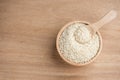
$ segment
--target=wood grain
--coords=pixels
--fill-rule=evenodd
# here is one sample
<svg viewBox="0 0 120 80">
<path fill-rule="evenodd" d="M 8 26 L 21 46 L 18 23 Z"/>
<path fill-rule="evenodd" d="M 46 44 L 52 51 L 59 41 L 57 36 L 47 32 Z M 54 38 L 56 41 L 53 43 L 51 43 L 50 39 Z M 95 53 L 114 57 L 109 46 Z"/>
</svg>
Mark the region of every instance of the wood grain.
<svg viewBox="0 0 120 80">
<path fill-rule="evenodd" d="M 105 79 L 114 80 L 120 80 L 120 14 L 120 0 L 65 0 L 58 0 L 60 1 L 54 0 L 0 0 L 0 80 L 97 80 L 107 80 Z M 103 48 L 101 53 L 99 57 L 91 64 L 87 66 L 81 67 L 75 67 L 68 64 L 63 61 L 58 54 L 56 50 L 55 44 L 56 36 L 59 30 L 67 23 L 71 21 L 78 20 L 84 20 L 92 23 L 98 20 L 111 9 L 115 9 L 118 13 L 117 17 L 114 21 L 109 24 L 105 25 L 100 31 L 102 35 L 103 39 Z"/>
</svg>

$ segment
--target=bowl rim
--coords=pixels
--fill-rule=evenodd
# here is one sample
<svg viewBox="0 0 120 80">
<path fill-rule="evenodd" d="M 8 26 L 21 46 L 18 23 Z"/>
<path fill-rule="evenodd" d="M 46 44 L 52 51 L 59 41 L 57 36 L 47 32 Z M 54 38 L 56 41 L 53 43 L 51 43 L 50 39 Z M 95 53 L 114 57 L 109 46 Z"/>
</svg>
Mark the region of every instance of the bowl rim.
<svg viewBox="0 0 120 80">
<path fill-rule="evenodd" d="M 99 46 L 100 44 L 99 49 L 96 55 L 90 60 L 84 63 L 76 63 L 69 60 L 64 57 L 60 51 L 59 46 L 59 38 L 64 30 L 65 29 L 70 25 L 74 23 L 82 23 L 90 25 L 89 24 L 91 23 L 84 21 L 73 21 L 71 22 L 70 22 L 63 26 L 60 30 L 57 35 L 56 42 L 56 47 L 59 54 L 62 59 L 69 64 L 73 65 L 74 66 L 83 66 L 89 64 L 95 60 L 98 56 L 100 54 L 102 47 L 102 43 L 103 45 L 102 41 L 102 37 L 99 31 L 97 31 L 97 33 L 99 37 Z"/>
</svg>

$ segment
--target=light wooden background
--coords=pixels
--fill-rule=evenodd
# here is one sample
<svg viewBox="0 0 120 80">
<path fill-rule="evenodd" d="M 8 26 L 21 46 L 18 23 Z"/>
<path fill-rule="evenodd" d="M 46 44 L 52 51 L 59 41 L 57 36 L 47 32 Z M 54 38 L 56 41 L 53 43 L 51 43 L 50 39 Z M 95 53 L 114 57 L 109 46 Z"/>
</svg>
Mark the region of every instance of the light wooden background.
<svg viewBox="0 0 120 80">
<path fill-rule="evenodd" d="M 108 80 L 106 79 L 113 80 L 120 80 L 120 0 L 0 0 L 0 80 Z M 61 59 L 56 51 L 55 44 L 56 36 L 58 32 L 62 26 L 71 21 L 75 20 L 79 20 L 88 21 L 92 23 L 98 20 L 111 9 L 115 9 L 118 13 L 117 17 L 114 21 L 109 24 L 105 25 L 100 31 L 102 35 L 103 39 L 103 48 L 101 53 L 99 57 L 91 64 L 87 66 L 83 67 L 75 67 L 70 65 L 66 63 Z"/>
</svg>

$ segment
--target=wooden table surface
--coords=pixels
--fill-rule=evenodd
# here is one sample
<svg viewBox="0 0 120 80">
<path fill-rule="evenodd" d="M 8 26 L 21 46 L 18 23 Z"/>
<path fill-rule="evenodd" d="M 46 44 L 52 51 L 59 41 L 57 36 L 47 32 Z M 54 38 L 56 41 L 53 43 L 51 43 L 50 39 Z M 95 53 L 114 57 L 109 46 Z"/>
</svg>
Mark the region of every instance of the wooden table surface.
<svg viewBox="0 0 120 80">
<path fill-rule="evenodd" d="M 0 0 L 0 80 L 97 80 L 108 80 L 106 79 L 113 80 L 120 80 L 120 0 Z M 100 31 L 102 35 L 103 39 L 103 47 L 102 51 L 100 55 L 94 62 L 89 65 L 82 67 L 75 67 L 68 64 L 63 61 L 58 54 L 56 50 L 55 44 L 56 36 L 59 30 L 67 23 L 71 21 L 78 20 L 88 21 L 92 23 L 97 21 L 109 11 L 112 9 L 115 9 L 118 13 L 118 15 L 116 19 L 110 23 L 104 26 Z"/>
</svg>

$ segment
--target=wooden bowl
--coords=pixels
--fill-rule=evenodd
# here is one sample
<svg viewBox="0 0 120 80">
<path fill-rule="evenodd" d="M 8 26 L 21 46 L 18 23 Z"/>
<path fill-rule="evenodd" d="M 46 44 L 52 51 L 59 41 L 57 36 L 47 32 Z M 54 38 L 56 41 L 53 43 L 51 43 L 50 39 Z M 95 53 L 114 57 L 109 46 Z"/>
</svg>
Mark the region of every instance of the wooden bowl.
<svg viewBox="0 0 120 80">
<path fill-rule="evenodd" d="M 102 48 L 102 38 L 100 33 L 99 32 L 98 30 L 97 33 L 99 37 L 99 41 L 100 39 L 99 43 L 100 42 L 99 46 L 100 44 L 99 49 L 96 55 L 90 60 L 84 63 L 78 63 L 72 62 L 65 58 L 63 54 L 60 52 L 59 43 L 59 39 L 61 35 L 65 28 L 70 27 L 68 26 L 74 23 L 82 23 L 90 25 L 89 24 L 91 23 L 84 21 L 74 21 L 72 22 L 71 22 L 65 25 L 59 32 L 57 36 L 56 43 L 57 50 L 62 59 L 66 62 L 72 65 L 77 66 L 83 66 L 89 64 L 95 60 L 100 53 Z"/>
</svg>

